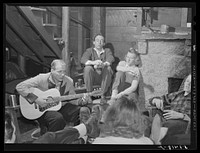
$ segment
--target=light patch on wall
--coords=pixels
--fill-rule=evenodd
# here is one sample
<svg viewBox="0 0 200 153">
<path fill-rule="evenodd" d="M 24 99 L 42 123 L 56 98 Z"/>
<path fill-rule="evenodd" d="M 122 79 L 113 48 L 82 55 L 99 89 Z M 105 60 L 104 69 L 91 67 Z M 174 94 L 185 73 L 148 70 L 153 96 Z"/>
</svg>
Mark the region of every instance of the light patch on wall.
<svg viewBox="0 0 200 153">
<path fill-rule="evenodd" d="M 138 52 L 141 54 L 147 54 L 147 41 L 143 40 L 139 40 L 141 41 L 138 41 Z"/>
</svg>

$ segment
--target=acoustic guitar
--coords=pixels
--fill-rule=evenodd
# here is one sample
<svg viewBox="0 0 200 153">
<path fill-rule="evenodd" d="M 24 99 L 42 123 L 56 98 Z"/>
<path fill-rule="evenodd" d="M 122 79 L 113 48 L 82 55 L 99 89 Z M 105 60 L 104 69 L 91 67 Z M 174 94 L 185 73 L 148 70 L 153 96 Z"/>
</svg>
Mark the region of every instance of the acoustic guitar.
<svg viewBox="0 0 200 153">
<path fill-rule="evenodd" d="M 46 91 L 41 91 L 40 89 L 36 88 L 31 88 L 33 94 L 37 95 L 39 97 L 44 99 L 48 102 L 47 106 L 43 107 L 42 107 L 35 103 L 31 104 L 22 96 L 19 97 L 19 101 L 20 107 L 21 112 L 24 117 L 31 120 L 36 119 L 43 115 L 46 111 L 59 111 L 62 106 L 62 102 L 66 103 L 70 101 L 66 101 L 66 100 L 70 100 L 77 99 L 83 97 L 85 93 L 70 95 L 61 96 L 59 90 L 55 88 L 50 89 Z M 95 90 L 95 91 L 88 93 L 86 93 L 90 96 L 99 96 L 101 95 L 101 91 L 99 90 Z"/>
</svg>

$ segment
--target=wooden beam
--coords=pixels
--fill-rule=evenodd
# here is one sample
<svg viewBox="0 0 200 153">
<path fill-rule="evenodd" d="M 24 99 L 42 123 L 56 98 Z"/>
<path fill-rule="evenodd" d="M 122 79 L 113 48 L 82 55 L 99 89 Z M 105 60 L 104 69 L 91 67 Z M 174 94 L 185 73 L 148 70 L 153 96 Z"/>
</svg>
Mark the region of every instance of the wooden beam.
<svg viewBox="0 0 200 153">
<path fill-rule="evenodd" d="M 181 27 L 187 27 L 187 20 L 188 8 L 182 8 L 181 15 Z"/>
<path fill-rule="evenodd" d="M 69 7 L 63 7 L 62 10 L 62 35 L 63 40 L 65 43 L 64 47 L 62 51 L 62 58 L 65 62 L 67 66 L 66 69 L 66 73 L 69 77 L 70 75 L 70 64 L 69 49 Z"/>
<path fill-rule="evenodd" d="M 19 54 L 18 59 L 19 66 L 24 73 L 26 74 L 26 70 L 25 67 L 26 63 L 25 65 L 26 62 L 25 57 Z"/>
<path fill-rule="evenodd" d="M 100 7 L 93 7 L 92 12 L 93 10 L 92 23 L 93 28 L 92 31 L 92 37 L 96 34 L 101 32 L 100 29 Z"/>
<path fill-rule="evenodd" d="M 100 28 L 101 34 L 105 37 L 106 37 L 105 33 L 106 29 L 105 30 L 106 26 L 106 11 L 105 7 L 100 7 Z M 106 38 L 105 39 L 106 41 Z"/>
<path fill-rule="evenodd" d="M 78 41 L 78 67 L 81 67 L 81 63 L 80 63 L 83 50 L 83 26 L 79 24 L 78 25 L 78 39 L 77 37 Z M 81 6 L 80 8 L 79 6 L 78 11 L 78 20 L 82 21 L 82 13 L 83 15 L 82 11 L 83 11 Z"/>
<path fill-rule="evenodd" d="M 137 34 L 141 34 L 142 26 L 142 8 L 138 8 L 137 11 Z"/>
</svg>

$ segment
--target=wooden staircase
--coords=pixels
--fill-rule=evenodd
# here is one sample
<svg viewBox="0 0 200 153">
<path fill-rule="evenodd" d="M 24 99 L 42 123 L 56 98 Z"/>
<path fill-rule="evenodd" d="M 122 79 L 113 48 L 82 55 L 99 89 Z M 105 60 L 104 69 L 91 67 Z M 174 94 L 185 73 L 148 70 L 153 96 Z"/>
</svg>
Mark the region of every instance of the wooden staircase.
<svg viewBox="0 0 200 153">
<path fill-rule="evenodd" d="M 12 6 L 6 5 L 6 39 L 10 46 L 19 53 L 23 56 L 30 58 L 36 62 L 46 67 L 50 67 L 50 64 L 54 58 L 61 58 L 61 55 L 62 47 L 59 43 L 62 39 L 60 33 L 61 35 L 61 29 L 60 27 L 57 29 L 58 26 L 54 23 L 49 23 L 47 19 L 48 17 L 47 9 L 43 8 L 27 6 Z M 61 20 L 60 17 L 59 20 Z"/>
<path fill-rule="evenodd" d="M 50 69 L 50 64 L 54 58 L 61 58 L 61 53 L 65 43 L 62 38 L 62 32 L 61 25 L 62 21 L 61 6 L 58 10 L 56 7 L 46 7 L 42 6 L 38 7 L 26 6 L 12 6 L 6 5 L 6 39 L 12 48 L 23 56 L 29 58 L 42 65 Z M 77 67 L 70 68 L 74 72 L 70 75 L 76 83 L 80 77 L 83 81 L 83 68 L 77 71 Z"/>
</svg>

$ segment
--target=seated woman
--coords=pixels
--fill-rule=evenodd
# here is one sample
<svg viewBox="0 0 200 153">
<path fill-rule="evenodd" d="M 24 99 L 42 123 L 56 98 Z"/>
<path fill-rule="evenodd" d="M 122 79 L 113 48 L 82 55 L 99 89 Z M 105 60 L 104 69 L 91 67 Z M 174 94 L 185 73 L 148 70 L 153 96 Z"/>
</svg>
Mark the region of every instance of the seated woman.
<svg viewBox="0 0 200 153">
<path fill-rule="evenodd" d="M 154 97 L 149 100 L 149 103 L 157 108 L 155 114 L 158 113 L 161 119 L 161 127 L 165 127 L 168 129 L 166 134 L 162 140 L 161 139 L 161 144 L 165 145 L 166 144 L 170 143 L 169 138 L 176 134 L 185 134 L 189 133 L 190 123 L 191 117 L 191 74 L 189 74 L 186 79 L 184 83 L 184 87 L 182 91 L 175 92 L 161 96 L 162 97 Z M 154 129 L 152 129 L 153 131 L 151 132 L 155 133 L 158 132 Z M 166 139 L 167 140 L 169 141 L 167 143 Z M 160 142 L 155 142 L 158 143 Z"/>
<path fill-rule="evenodd" d="M 130 49 L 126 55 L 125 57 L 125 61 L 120 61 L 116 69 L 117 71 L 114 82 L 112 87 L 112 91 L 111 100 L 109 103 L 113 103 L 113 99 L 115 99 L 119 98 L 124 95 L 128 96 L 130 98 L 135 98 L 135 96 L 138 100 L 138 89 L 140 77 L 140 71 L 138 67 L 141 61 L 140 60 L 139 54 L 135 49 L 131 48 Z"/>
<path fill-rule="evenodd" d="M 144 136 L 144 132 L 145 132 L 147 126 L 143 117 L 136 104 L 137 103 L 136 99 L 131 99 L 131 100 L 124 96 L 122 96 L 109 106 L 105 112 L 105 113 L 102 120 L 104 124 L 101 129 L 101 133 L 99 137 L 98 137 L 94 140 L 93 144 L 153 144 L 153 141 L 149 138 Z"/>
</svg>

